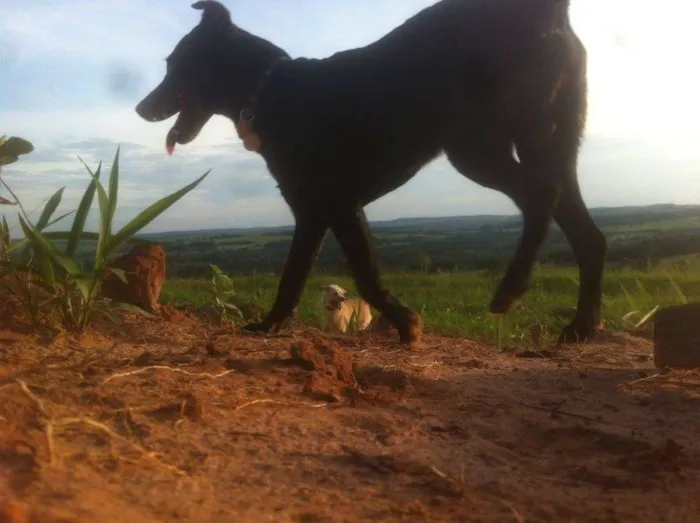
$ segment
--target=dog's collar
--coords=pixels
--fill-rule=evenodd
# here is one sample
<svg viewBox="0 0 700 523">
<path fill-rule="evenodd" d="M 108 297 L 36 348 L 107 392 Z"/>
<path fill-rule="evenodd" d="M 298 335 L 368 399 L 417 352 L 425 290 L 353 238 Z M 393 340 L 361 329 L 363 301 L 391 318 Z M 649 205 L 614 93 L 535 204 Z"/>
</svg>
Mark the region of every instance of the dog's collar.
<svg viewBox="0 0 700 523">
<path fill-rule="evenodd" d="M 279 56 L 266 69 L 256 85 L 246 104 L 239 114 L 239 120 L 235 126 L 239 136 L 243 141 L 245 148 L 252 151 L 258 151 L 262 145 L 260 138 L 253 130 L 253 121 L 256 115 L 255 109 L 261 93 L 265 88 L 270 77 L 279 64 L 284 61 L 290 60 L 289 56 Z"/>
<path fill-rule="evenodd" d="M 275 59 L 267 68 L 262 75 L 248 99 L 247 103 L 241 111 L 239 116 L 241 121 L 244 123 L 252 123 L 255 117 L 255 107 L 257 104 L 260 95 L 266 86 L 269 78 L 280 63 L 291 59 L 287 56 L 280 56 Z"/>
</svg>

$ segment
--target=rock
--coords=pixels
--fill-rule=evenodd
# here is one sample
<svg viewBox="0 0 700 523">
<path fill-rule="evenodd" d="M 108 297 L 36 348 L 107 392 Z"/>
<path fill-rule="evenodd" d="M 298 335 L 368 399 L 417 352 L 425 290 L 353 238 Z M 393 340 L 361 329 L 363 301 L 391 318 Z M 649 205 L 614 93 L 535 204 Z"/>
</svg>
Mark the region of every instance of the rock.
<svg viewBox="0 0 700 523">
<path fill-rule="evenodd" d="M 654 362 L 657 368 L 675 367 L 680 368 L 693 368 L 700 367 L 700 303 L 692 303 L 684 305 L 672 306 L 658 310 L 654 318 Z"/>
<path fill-rule="evenodd" d="M 303 340 L 293 344 L 290 349 L 291 361 L 311 372 L 303 388 L 305 394 L 315 399 L 332 402 L 337 402 L 347 396 L 349 392 L 357 387 L 357 383 L 355 375 L 355 364 L 351 355 L 340 348 L 337 343 L 323 340 L 317 340 L 311 341 Z"/>
<path fill-rule="evenodd" d="M 138 306 L 148 312 L 154 313 L 159 310 L 158 302 L 162 286 L 165 280 L 166 273 L 165 252 L 160 245 L 137 245 L 130 251 L 113 262 L 110 267 L 123 270 L 126 274 L 127 283 L 125 284 L 118 276 L 111 272 L 107 273 L 103 281 L 102 291 L 103 296 L 111 299 L 116 302 L 127 303 Z"/>
</svg>

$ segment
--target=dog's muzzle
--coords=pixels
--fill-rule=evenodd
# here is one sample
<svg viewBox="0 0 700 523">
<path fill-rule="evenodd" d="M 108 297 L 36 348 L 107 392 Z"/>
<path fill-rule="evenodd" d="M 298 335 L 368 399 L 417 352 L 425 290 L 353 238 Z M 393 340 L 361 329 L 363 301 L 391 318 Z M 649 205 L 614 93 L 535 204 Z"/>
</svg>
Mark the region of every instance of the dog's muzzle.
<svg viewBox="0 0 700 523">
<path fill-rule="evenodd" d="M 180 111 L 180 103 L 178 98 L 174 92 L 171 85 L 164 80 L 136 106 L 135 110 L 140 117 L 149 122 L 159 122 L 168 119 Z"/>
</svg>

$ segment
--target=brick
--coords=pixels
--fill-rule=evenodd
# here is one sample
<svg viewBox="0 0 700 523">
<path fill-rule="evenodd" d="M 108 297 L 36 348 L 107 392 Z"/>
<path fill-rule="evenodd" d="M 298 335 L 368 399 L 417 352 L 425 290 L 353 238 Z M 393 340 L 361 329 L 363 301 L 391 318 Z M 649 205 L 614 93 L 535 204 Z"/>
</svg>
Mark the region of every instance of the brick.
<svg viewBox="0 0 700 523">
<path fill-rule="evenodd" d="M 671 367 L 676 368 L 700 368 L 700 303 L 688 304 L 668 307 L 658 310 L 654 319 L 654 362 L 657 368 Z"/>
</svg>

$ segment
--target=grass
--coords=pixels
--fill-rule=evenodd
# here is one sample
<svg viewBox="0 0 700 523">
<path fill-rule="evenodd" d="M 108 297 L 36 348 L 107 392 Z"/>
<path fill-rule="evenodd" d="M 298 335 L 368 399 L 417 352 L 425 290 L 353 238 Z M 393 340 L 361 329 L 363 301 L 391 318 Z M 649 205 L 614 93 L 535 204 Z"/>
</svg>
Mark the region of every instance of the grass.
<svg viewBox="0 0 700 523">
<path fill-rule="evenodd" d="M 573 314 L 577 296 L 578 276 L 574 269 L 542 267 L 536 270 L 532 285 L 515 310 L 506 316 L 491 315 L 487 312 L 488 304 L 498 282 L 499 275 L 491 275 L 484 272 L 469 272 L 426 275 L 418 273 L 392 273 L 385 276 L 386 284 L 400 297 L 422 314 L 426 331 L 452 336 L 463 336 L 502 346 L 528 344 L 532 339 L 531 333 L 536 327 L 547 342 L 553 340 Z M 630 328 L 630 323 L 622 318 L 633 310 L 639 310 L 642 315 L 658 305 L 662 306 L 700 299 L 700 271 L 671 271 L 609 270 L 605 276 L 603 314 L 606 327 L 612 329 Z M 175 279 L 166 281 L 161 302 L 176 305 L 208 306 L 214 302 L 209 279 Z M 355 294 L 355 288 L 351 278 L 324 276 L 310 277 L 299 310 L 299 320 L 306 324 L 321 326 L 323 313 L 319 288 L 322 284 L 337 283 Z M 278 280 L 276 276 L 236 276 L 234 283 L 237 297 L 269 307 L 274 300 Z"/>
</svg>

